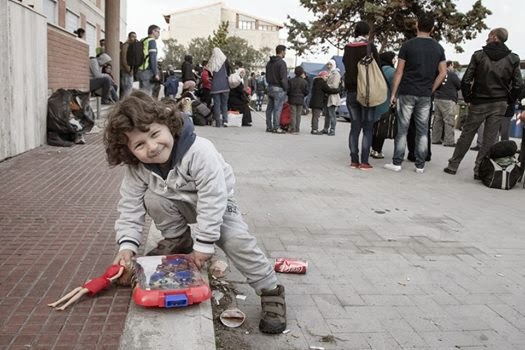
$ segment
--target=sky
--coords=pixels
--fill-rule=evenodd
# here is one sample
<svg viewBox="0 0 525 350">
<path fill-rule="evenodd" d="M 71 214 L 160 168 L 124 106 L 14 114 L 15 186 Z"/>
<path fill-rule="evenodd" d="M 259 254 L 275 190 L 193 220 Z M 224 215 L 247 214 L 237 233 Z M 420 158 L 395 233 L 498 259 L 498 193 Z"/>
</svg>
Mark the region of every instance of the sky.
<svg viewBox="0 0 525 350">
<path fill-rule="evenodd" d="M 146 37 L 147 27 L 151 24 L 156 24 L 167 30 L 167 25 L 162 15 L 178 10 L 218 2 L 213 0 L 188 0 L 184 1 L 156 0 L 128 0 L 127 27 L 126 32 L 135 31 L 139 37 Z M 489 28 L 504 27 L 509 31 L 509 39 L 506 44 L 513 51 L 525 60 L 525 27 L 522 23 L 522 17 L 525 12 L 525 1 L 517 0 L 482 0 L 483 5 L 490 9 L 494 13 L 484 21 Z M 287 15 L 302 21 L 306 21 L 313 16 L 300 6 L 300 0 L 223 0 L 226 6 L 262 18 L 283 23 L 287 21 Z M 464 64 L 468 63 L 473 52 L 481 48 L 485 43 L 488 31 L 479 34 L 475 39 L 463 44 L 465 52 L 461 54 L 455 52 L 451 45 L 442 42 L 447 58 Z M 306 60 L 314 62 L 325 62 L 328 58 L 337 53 L 335 48 L 327 55 L 310 55 L 298 60 L 298 62 Z M 471 0 L 455 0 L 459 11 L 467 11 L 475 1 Z M 282 29 L 280 34 L 280 38 L 287 38 L 286 30 Z"/>
</svg>

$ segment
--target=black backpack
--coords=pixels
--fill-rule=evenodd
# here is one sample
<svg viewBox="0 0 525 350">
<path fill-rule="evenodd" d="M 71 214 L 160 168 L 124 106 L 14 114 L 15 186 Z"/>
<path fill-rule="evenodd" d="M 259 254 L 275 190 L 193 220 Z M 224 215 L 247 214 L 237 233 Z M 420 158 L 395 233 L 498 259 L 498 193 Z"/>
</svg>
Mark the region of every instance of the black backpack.
<svg viewBox="0 0 525 350">
<path fill-rule="evenodd" d="M 514 141 L 502 141 L 495 144 L 490 148 L 488 156 L 483 159 L 480 165 L 479 171 L 479 175 L 482 181 L 487 187 L 508 190 L 515 186 L 521 176 L 521 169 L 516 159 L 515 154 L 517 147 Z"/>
<path fill-rule="evenodd" d="M 146 58 L 144 55 L 144 42 L 147 38 L 142 39 L 129 44 L 128 49 L 126 55 L 127 62 L 130 67 L 135 71 L 143 64 Z"/>
</svg>

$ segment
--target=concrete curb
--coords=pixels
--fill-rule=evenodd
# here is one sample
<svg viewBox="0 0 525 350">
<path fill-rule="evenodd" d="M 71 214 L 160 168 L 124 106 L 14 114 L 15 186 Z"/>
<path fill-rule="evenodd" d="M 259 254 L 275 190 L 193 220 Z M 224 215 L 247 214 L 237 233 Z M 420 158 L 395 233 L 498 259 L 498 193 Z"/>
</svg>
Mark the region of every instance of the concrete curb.
<svg viewBox="0 0 525 350">
<path fill-rule="evenodd" d="M 211 350 L 216 349 L 211 304 L 209 300 L 200 304 L 178 309 L 144 308 L 131 303 L 126 320 L 124 331 L 120 341 L 120 350 L 142 350 L 153 349 L 158 350 L 173 349 Z M 144 251 L 149 251 L 161 238 L 160 233 L 152 222 Z"/>
</svg>

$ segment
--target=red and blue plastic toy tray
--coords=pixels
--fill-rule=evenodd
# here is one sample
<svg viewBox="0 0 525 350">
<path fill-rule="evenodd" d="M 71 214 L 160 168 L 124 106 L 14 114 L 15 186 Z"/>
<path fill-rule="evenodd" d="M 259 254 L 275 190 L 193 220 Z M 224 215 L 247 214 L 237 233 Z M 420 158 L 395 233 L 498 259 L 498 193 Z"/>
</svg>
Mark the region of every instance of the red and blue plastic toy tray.
<svg viewBox="0 0 525 350">
<path fill-rule="evenodd" d="M 178 255 L 160 256 L 147 256 L 137 258 L 137 284 L 133 292 L 133 299 L 136 304 L 147 307 L 157 307 L 166 308 L 183 307 L 210 299 L 211 295 L 211 291 L 207 282 L 202 276 L 198 269 L 189 255 L 179 254 Z"/>
</svg>

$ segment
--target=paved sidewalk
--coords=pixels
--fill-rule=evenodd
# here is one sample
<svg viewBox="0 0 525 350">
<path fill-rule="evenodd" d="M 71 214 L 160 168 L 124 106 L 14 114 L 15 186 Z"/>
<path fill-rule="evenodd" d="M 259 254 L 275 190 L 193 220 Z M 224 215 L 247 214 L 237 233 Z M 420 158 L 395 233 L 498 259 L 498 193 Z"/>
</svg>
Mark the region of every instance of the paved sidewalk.
<svg viewBox="0 0 525 350">
<path fill-rule="evenodd" d="M 63 311 L 55 311 L 46 305 L 93 277 L 100 275 L 111 264 L 116 250 L 113 227 L 117 212 L 118 190 L 123 168 L 109 169 L 106 162 L 100 134 L 86 135 L 87 144 L 64 148 L 44 146 L 0 163 L 0 349 L 117 349 L 130 303 L 130 291 L 125 288 L 115 288 L 101 293 L 95 298 L 86 297 L 79 303 Z"/>
<path fill-rule="evenodd" d="M 304 258 L 310 263 L 307 275 L 279 274 L 281 282 L 286 285 L 290 334 L 275 336 L 261 335 L 258 330 L 259 299 L 235 272 L 227 276 L 248 298 L 244 301 L 237 300 L 238 306 L 247 313 L 248 319 L 241 329 L 230 330 L 247 349 L 308 349 L 311 345 L 330 349 L 525 349 L 525 249 L 523 209 L 525 193 L 520 184 L 510 191 L 491 190 L 472 180 L 475 152 L 469 152 L 456 176 L 444 174 L 442 170 L 453 150 L 442 146 L 433 146 L 433 157 L 424 174 L 415 174 L 413 163 L 403 163 L 403 172 L 395 173 L 382 168 L 392 154 L 393 142 L 387 141 L 385 147 L 386 160 L 371 160 L 375 168 L 368 172 L 351 169 L 349 165 L 348 137 L 349 123 L 339 122 L 335 137 L 309 135 L 309 118 L 303 118 L 300 136 L 264 133 L 264 117 L 262 113 L 254 113 L 255 126 L 251 128 L 198 129 L 200 135 L 210 138 L 234 169 L 237 180 L 237 199 L 251 230 L 271 257 Z"/>
<path fill-rule="evenodd" d="M 303 118 L 301 135 L 279 135 L 266 133 L 262 114 L 254 112 L 254 128 L 197 128 L 198 135 L 210 138 L 234 169 L 237 179 L 237 200 L 251 230 L 271 257 L 304 258 L 310 263 L 307 275 L 278 275 L 286 287 L 290 334 L 269 336 L 258 333 L 259 300 L 234 270 L 228 277 L 248 299 L 236 302 L 249 318 L 240 329 L 227 330 L 240 339 L 236 349 L 308 349 L 311 345 L 330 349 L 521 349 L 525 348 L 525 241 L 523 237 L 523 207 L 525 191 L 519 186 L 510 191 L 491 190 L 472 180 L 472 170 L 475 153 L 469 153 L 455 177 L 441 172 L 453 149 L 433 146 L 433 159 L 422 176 L 413 172 L 413 164 L 405 163 L 403 172 L 395 173 L 380 168 L 388 160 L 371 162 L 376 168 L 369 172 L 350 169 L 347 144 L 349 123 L 338 123 L 335 137 L 309 135 L 309 118 Z M 95 298 L 87 298 L 64 312 L 54 311 L 44 305 L 104 270 L 115 254 L 113 227 L 122 168 L 109 169 L 106 164 L 100 134 L 88 135 L 86 145 L 63 148 L 45 146 L 0 163 L 0 349 L 115 349 L 119 347 L 131 301 L 129 289 L 112 288 Z M 392 142 L 387 140 L 384 154 L 392 156 Z"/>
</svg>

